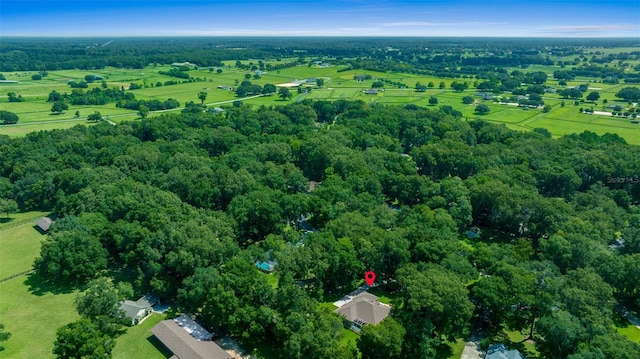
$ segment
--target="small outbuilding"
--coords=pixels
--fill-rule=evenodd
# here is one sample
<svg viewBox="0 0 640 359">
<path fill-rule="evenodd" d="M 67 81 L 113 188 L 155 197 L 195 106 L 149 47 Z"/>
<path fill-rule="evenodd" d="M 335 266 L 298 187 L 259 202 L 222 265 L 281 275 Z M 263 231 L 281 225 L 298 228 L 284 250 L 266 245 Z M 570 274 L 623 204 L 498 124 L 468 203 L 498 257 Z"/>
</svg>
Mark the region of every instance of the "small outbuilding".
<svg viewBox="0 0 640 359">
<path fill-rule="evenodd" d="M 50 217 L 42 217 L 37 220 L 36 219 L 35 225 L 40 231 L 44 233 L 48 232 L 53 222 Z"/>
</svg>

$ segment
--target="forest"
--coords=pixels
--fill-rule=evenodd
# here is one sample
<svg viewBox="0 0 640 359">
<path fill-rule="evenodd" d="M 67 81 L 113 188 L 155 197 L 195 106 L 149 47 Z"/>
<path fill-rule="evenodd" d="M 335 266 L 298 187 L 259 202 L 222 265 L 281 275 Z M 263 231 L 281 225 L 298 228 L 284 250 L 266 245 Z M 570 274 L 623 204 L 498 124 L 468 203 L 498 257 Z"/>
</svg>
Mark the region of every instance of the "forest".
<svg viewBox="0 0 640 359">
<path fill-rule="evenodd" d="M 286 105 L 253 107 L 237 103 L 220 113 L 186 111 L 112 125 L 106 122 L 63 130 L 33 132 L 22 138 L 0 137 L 0 197 L 4 203 L 15 202 L 18 211 L 50 210 L 56 219 L 33 267 L 51 285 L 69 285 L 102 293 L 118 291 L 102 277 L 119 277 L 122 292 L 152 293 L 190 313 L 214 333 L 227 334 L 248 348 L 274 346 L 277 358 L 437 358 L 444 343 L 480 330 L 485 345 L 499 341 L 503 328 L 524 332 L 542 358 L 592 359 L 597 358 L 631 359 L 640 357 L 640 345 L 616 332 L 617 308 L 640 309 L 640 149 L 616 135 L 585 132 L 553 139 L 545 128 L 522 133 L 480 120 L 467 121 L 449 107 L 390 106 L 345 100 L 331 101 L 303 101 Z M 355 345 L 343 342 L 343 320 L 320 303 L 334 295 L 347 293 L 361 285 L 364 271 L 376 271 L 380 290 L 393 297 L 391 315 L 377 326 L 365 326 Z M 117 336 L 110 310 L 93 309 L 86 296 L 77 301 L 82 318 L 60 329 L 54 352 L 61 357 L 73 348 L 74 333 L 83 333 L 85 355 L 110 355 L 111 348 L 100 338 Z M 274 274 L 263 275 L 254 263 L 270 258 L 278 263 Z M 29 55 L 22 66 L 31 67 L 41 60 Z M 19 56 L 5 50 L 13 43 L 2 43 L 4 56 Z M 477 238 L 467 235 L 473 227 L 479 230 Z"/>
</svg>

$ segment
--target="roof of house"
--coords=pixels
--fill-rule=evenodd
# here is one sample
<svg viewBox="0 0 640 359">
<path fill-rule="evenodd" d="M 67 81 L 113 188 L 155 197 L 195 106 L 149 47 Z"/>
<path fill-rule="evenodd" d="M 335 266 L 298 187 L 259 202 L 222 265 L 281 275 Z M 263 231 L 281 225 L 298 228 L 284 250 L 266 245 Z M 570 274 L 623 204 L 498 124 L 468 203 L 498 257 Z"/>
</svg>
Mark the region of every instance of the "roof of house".
<svg viewBox="0 0 640 359">
<path fill-rule="evenodd" d="M 378 94 L 378 90 L 374 89 L 367 89 L 363 91 L 365 92 L 363 93 L 368 94 Z"/>
<path fill-rule="evenodd" d="M 41 217 L 36 221 L 35 225 L 45 232 L 49 230 L 52 223 L 53 223 L 51 219 L 48 217 Z"/>
<path fill-rule="evenodd" d="M 374 295 L 367 292 L 362 292 L 351 300 L 350 302 L 337 309 L 335 312 L 342 315 L 350 321 L 360 324 L 378 324 L 390 314 L 390 308 L 388 305 L 380 303 L 377 296 Z"/>
<path fill-rule="evenodd" d="M 174 355 L 177 359 L 229 359 L 232 357 L 213 341 L 200 341 L 194 338 L 174 320 L 163 320 L 150 330 Z"/>
<path fill-rule="evenodd" d="M 310 192 L 314 191 L 318 186 L 322 184 L 322 182 L 312 181 L 313 180 L 309 181 L 309 185 L 308 190 Z"/>
<path fill-rule="evenodd" d="M 174 321 L 188 333 L 193 337 L 198 340 L 203 340 L 207 341 L 212 339 L 213 335 L 201 326 L 189 316 L 184 314 L 174 319 Z"/>
<path fill-rule="evenodd" d="M 150 307 L 154 306 L 155 305 L 159 302 L 158 298 L 151 294 L 145 294 L 145 295 L 139 298 L 136 302 L 139 306 Z"/>
<path fill-rule="evenodd" d="M 120 303 L 120 310 L 122 310 L 127 318 L 133 319 L 137 317 L 141 310 L 143 310 L 147 308 L 150 308 L 150 306 L 140 306 L 137 302 L 129 300 L 126 300 Z"/>
<path fill-rule="evenodd" d="M 519 351 L 515 350 L 508 350 L 504 344 L 494 344 L 489 347 L 485 359 L 525 359 Z"/>
<path fill-rule="evenodd" d="M 120 309 L 124 312 L 126 317 L 133 319 L 138 315 L 141 310 L 147 309 L 151 309 L 152 306 L 158 303 L 158 299 L 152 295 L 146 294 L 140 298 L 136 301 L 126 300 L 120 302 Z"/>
</svg>

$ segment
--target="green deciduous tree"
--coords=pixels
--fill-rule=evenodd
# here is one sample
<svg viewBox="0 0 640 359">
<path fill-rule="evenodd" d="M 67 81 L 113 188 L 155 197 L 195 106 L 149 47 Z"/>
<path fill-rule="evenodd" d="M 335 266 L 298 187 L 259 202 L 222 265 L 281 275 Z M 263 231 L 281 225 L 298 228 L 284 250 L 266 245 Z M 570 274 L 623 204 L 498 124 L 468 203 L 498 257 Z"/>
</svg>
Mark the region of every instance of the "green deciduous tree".
<svg viewBox="0 0 640 359">
<path fill-rule="evenodd" d="M 87 120 L 93 122 L 97 122 L 102 120 L 103 118 L 100 112 L 97 111 L 87 116 Z"/>
<path fill-rule="evenodd" d="M 138 109 L 138 115 L 143 119 L 147 118 L 148 115 L 150 111 L 148 107 L 144 105 L 140 105 Z"/>
<path fill-rule="evenodd" d="M 475 100 L 472 96 L 467 95 L 462 98 L 462 102 L 465 104 L 472 104 L 476 101 Z"/>
<path fill-rule="evenodd" d="M 207 96 L 207 92 L 205 91 L 200 91 L 198 95 L 198 99 L 202 100 L 201 101 L 201 104 L 204 104 L 205 99 L 206 101 Z"/>
<path fill-rule="evenodd" d="M 18 208 L 16 201 L 9 199 L 0 198 L 0 214 L 8 215 L 9 214 L 17 212 Z"/>
<path fill-rule="evenodd" d="M 634 87 L 625 87 L 617 92 L 614 97 L 617 97 L 629 102 L 637 102 L 640 98 L 640 88 Z"/>
<path fill-rule="evenodd" d="M 15 113 L 3 110 L 0 110 L 0 123 L 5 124 L 14 124 L 18 122 L 19 118 Z"/>
<path fill-rule="evenodd" d="M 489 113 L 490 111 L 490 109 L 488 105 L 484 104 L 480 104 L 475 108 L 475 112 L 481 115 L 485 115 Z"/>
<path fill-rule="evenodd" d="M 468 321 L 471 317 L 474 307 L 469 300 L 466 286 L 459 278 L 437 266 L 419 267 L 413 264 L 408 264 L 397 271 L 397 279 L 401 289 L 402 304 L 398 310 L 398 316 L 406 329 L 416 335 L 441 335 L 451 339 L 462 336 L 468 331 Z"/>
<path fill-rule="evenodd" d="M 102 332 L 98 324 L 88 319 L 82 318 L 76 321 L 59 328 L 56 333 L 56 340 L 54 344 L 53 354 L 60 359 L 106 359 L 111 358 L 112 352 L 115 345 L 115 340 Z"/>
<path fill-rule="evenodd" d="M 289 89 L 285 87 L 281 87 L 278 91 L 278 96 L 283 100 L 287 100 L 291 98 L 292 96 L 292 95 Z"/>
<path fill-rule="evenodd" d="M 40 257 L 36 259 L 34 266 L 43 278 L 63 281 L 78 282 L 93 277 L 107 267 L 107 252 L 98 239 L 92 235 L 80 229 L 75 229 L 66 231 L 52 233 L 49 237 L 42 245 L 40 253 Z"/>
<path fill-rule="evenodd" d="M 8 95 L 8 101 L 11 102 L 23 102 L 25 101 L 23 97 L 20 95 L 18 95 L 14 92 L 8 92 L 7 97 Z"/>
<path fill-rule="evenodd" d="M 541 352 L 545 353 L 547 357 L 555 357 L 560 358 L 564 357 L 568 354 L 575 352 L 584 335 L 584 329 L 577 318 L 571 314 L 565 311 L 557 311 L 547 316 L 543 317 L 538 321 L 537 328 L 538 332 L 544 339 L 539 342 L 537 346 Z"/>
<path fill-rule="evenodd" d="M 2 351 L 5 349 L 3 345 L 2 344 L 8 340 L 11 336 L 11 333 L 8 332 L 3 329 L 5 329 L 3 324 L 0 324 L 0 351 Z"/>
<path fill-rule="evenodd" d="M 403 358 L 402 353 L 403 340 L 406 330 L 396 320 L 391 317 L 387 317 L 382 322 L 377 325 L 365 325 L 360 332 L 360 336 L 357 341 L 358 348 L 362 354 L 362 359 L 398 359 Z"/>
<path fill-rule="evenodd" d="M 276 93 L 277 90 L 275 85 L 271 84 L 266 84 L 263 86 L 262 93 L 263 94 L 272 94 Z"/>
<path fill-rule="evenodd" d="M 600 96 L 599 92 L 594 91 L 594 92 L 589 93 L 586 98 L 589 101 L 597 101 L 600 97 Z"/>
<path fill-rule="evenodd" d="M 67 111 L 69 107 L 65 102 L 61 101 L 55 101 L 52 106 L 51 108 L 51 112 L 57 113 L 60 114 L 64 112 L 66 109 Z"/>
<path fill-rule="evenodd" d="M 81 316 L 88 318 L 92 320 L 102 316 L 107 317 L 116 321 L 121 321 L 123 316 L 119 309 L 119 302 L 125 299 L 122 294 L 126 295 L 130 294 L 126 290 L 122 290 L 123 293 L 114 286 L 113 282 L 107 278 L 103 277 L 99 277 L 89 282 L 85 291 L 77 295 L 75 302 L 76 309 Z"/>
</svg>

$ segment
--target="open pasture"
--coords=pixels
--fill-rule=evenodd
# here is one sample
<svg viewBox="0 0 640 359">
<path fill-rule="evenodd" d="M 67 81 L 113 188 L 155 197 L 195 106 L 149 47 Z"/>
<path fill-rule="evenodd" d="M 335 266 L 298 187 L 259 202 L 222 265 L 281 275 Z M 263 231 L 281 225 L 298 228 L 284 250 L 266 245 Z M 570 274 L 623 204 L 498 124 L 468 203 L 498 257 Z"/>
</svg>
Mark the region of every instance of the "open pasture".
<svg viewBox="0 0 640 359">
<path fill-rule="evenodd" d="M 0 317 L 7 331 L 11 333 L 11 337 L 4 345 L 6 349 L 2 353 L 2 358 L 51 358 L 57 328 L 75 320 L 78 316 L 73 305 L 76 292 L 69 288 L 54 288 L 45 283 L 35 274 L 20 276 L 0 282 Z M 41 211 L 10 215 L 9 220 L 0 227 L 0 275 L 4 278 L 29 270 L 39 253 L 41 242 L 45 237 L 34 228 L 33 221 L 44 214 Z"/>
<path fill-rule="evenodd" d="M 293 98 L 289 101 L 283 101 L 277 96 L 242 99 L 249 104 L 259 106 L 281 105 L 306 99 L 315 100 L 360 100 L 371 103 L 401 106 L 407 104 L 428 107 L 450 106 L 463 114 L 463 118 L 472 119 L 480 118 L 497 123 L 504 123 L 513 129 L 528 130 L 538 127 L 545 127 L 555 136 L 588 130 L 601 134 L 607 132 L 616 133 L 625 138 L 629 143 L 640 144 L 638 137 L 639 126 L 624 118 L 614 118 L 604 115 L 587 115 L 579 113 L 579 108 L 592 108 L 597 111 L 609 111 L 605 106 L 614 105 L 629 106 L 616 98 L 615 93 L 628 84 L 606 84 L 583 78 L 578 78 L 566 83 L 570 87 L 588 83 L 590 92 L 595 91 L 600 93 L 600 100 L 592 103 L 583 101 L 576 105 L 572 99 L 563 99 L 555 93 L 543 94 L 544 103 L 551 106 L 551 111 L 543 113 L 541 109 L 524 110 L 516 106 L 485 101 L 474 95 L 479 91 L 473 88 L 480 79 L 468 78 L 455 79 L 403 73 L 387 73 L 360 69 L 337 72 L 345 66 L 297 66 L 264 72 L 256 79 L 252 70 L 235 68 L 235 61 L 227 61 L 218 74 L 216 69 L 202 68 L 189 71 L 190 77 L 200 79 L 194 82 L 185 82 L 181 79 L 158 74 L 173 67 L 169 65 L 150 65 L 143 69 L 122 69 L 109 67 L 92 71 L 76 70 L 50 71 L 48 76 L 39 81 L 32 81 L 31 76 L 37 72 L 22 72 L 6 73 L 7 79 L 20 81 L 16 84 L 0 84 L 0 93 L 14 92 L 24 97 L 25 102 L 9 103 L 7 97 L 0 95 L 0 105 L 3 109 L 16 113 L 20 118 L 18 126 L 0 126 L 0 134 L 20 136 L 32 131 L 59 128 L 66 128 L 87 123 L 86 117 L 97 110 L 113 122 L 138 119 L 136 111 L 118 108 L 112 103 L 100 106 L 72 106 L 62 114 L 51 114 L 51 104 L 45 101 L 52 90 L 63 93 L 72 91 L 67 84 L 68 80 L 80 81 L 90 74 L 102 76 L 109 87 L 126 88 L 132 83 L 139 84 L 142 88 L 130 91 L 139 99 L 145 100 L 174 98 L 183 105 L 190 101 L 199 102 L 198 93 L 202 91 L 208 92 L 205 104 L 212 106 L 228 105 L 238 99 L 233 91 L 219 89 L 218 85 L 236 87 L 249 73 L 251 82 L 263 86 L 268 83 L 276 84 L 311 78 L 324 78 L 324 87 L 318 88 L 310 83 L 309 87 L 315 87 L 308 93 L 300 94 L 292 90 Z M 512 68 L 508 72 L 516 70 L 524 72 L 542 71 L 548 74 L 546 85 L 558 90 L 562 88 L 552 74 L 561 67 L 536 65 L 526 69 Z M 377 79 L 386 80 L 384 90 L 375 95 L 363 93 Z M 460 82 L 467 82 L 470 88 L 461 93 L 453 92 L 449 87 L 454 80 Z M 475 106 L 480 103 L 486 103 L 492 111 L 488 114 L 481 116 L 474 112 Z M 413 89 L 417 83 L 434 85 L 423 92 L 417 92 Z M 472 106 L 461 103 L 462 96 L 474 96 L 476 101 Z M 295 59 L 284 59 L 280 61 L 268 60 L 264 63 L 274 65 L 290 62 Z M 357 81 L 355 75 L 371 75 L 371 80 Z M 438 99 L 437 106 L 431 106 L 428 101 L 432 96 Z M 257 65 L 259 60 L 253 59 L 241 63 Z M 102 86 L 101 81 L 89 84 L 89 88 Z M 167 81 L 178 81 L 176 85 L 163 85 Z M 398 88 L 397 83 L 406 84 L 408 88 Z M 439 88 L 441 82 L 445 83 L 445 89 Z M 75 116 L 76 111 L 80 112 L 80 118 Z"/>
</svg>

